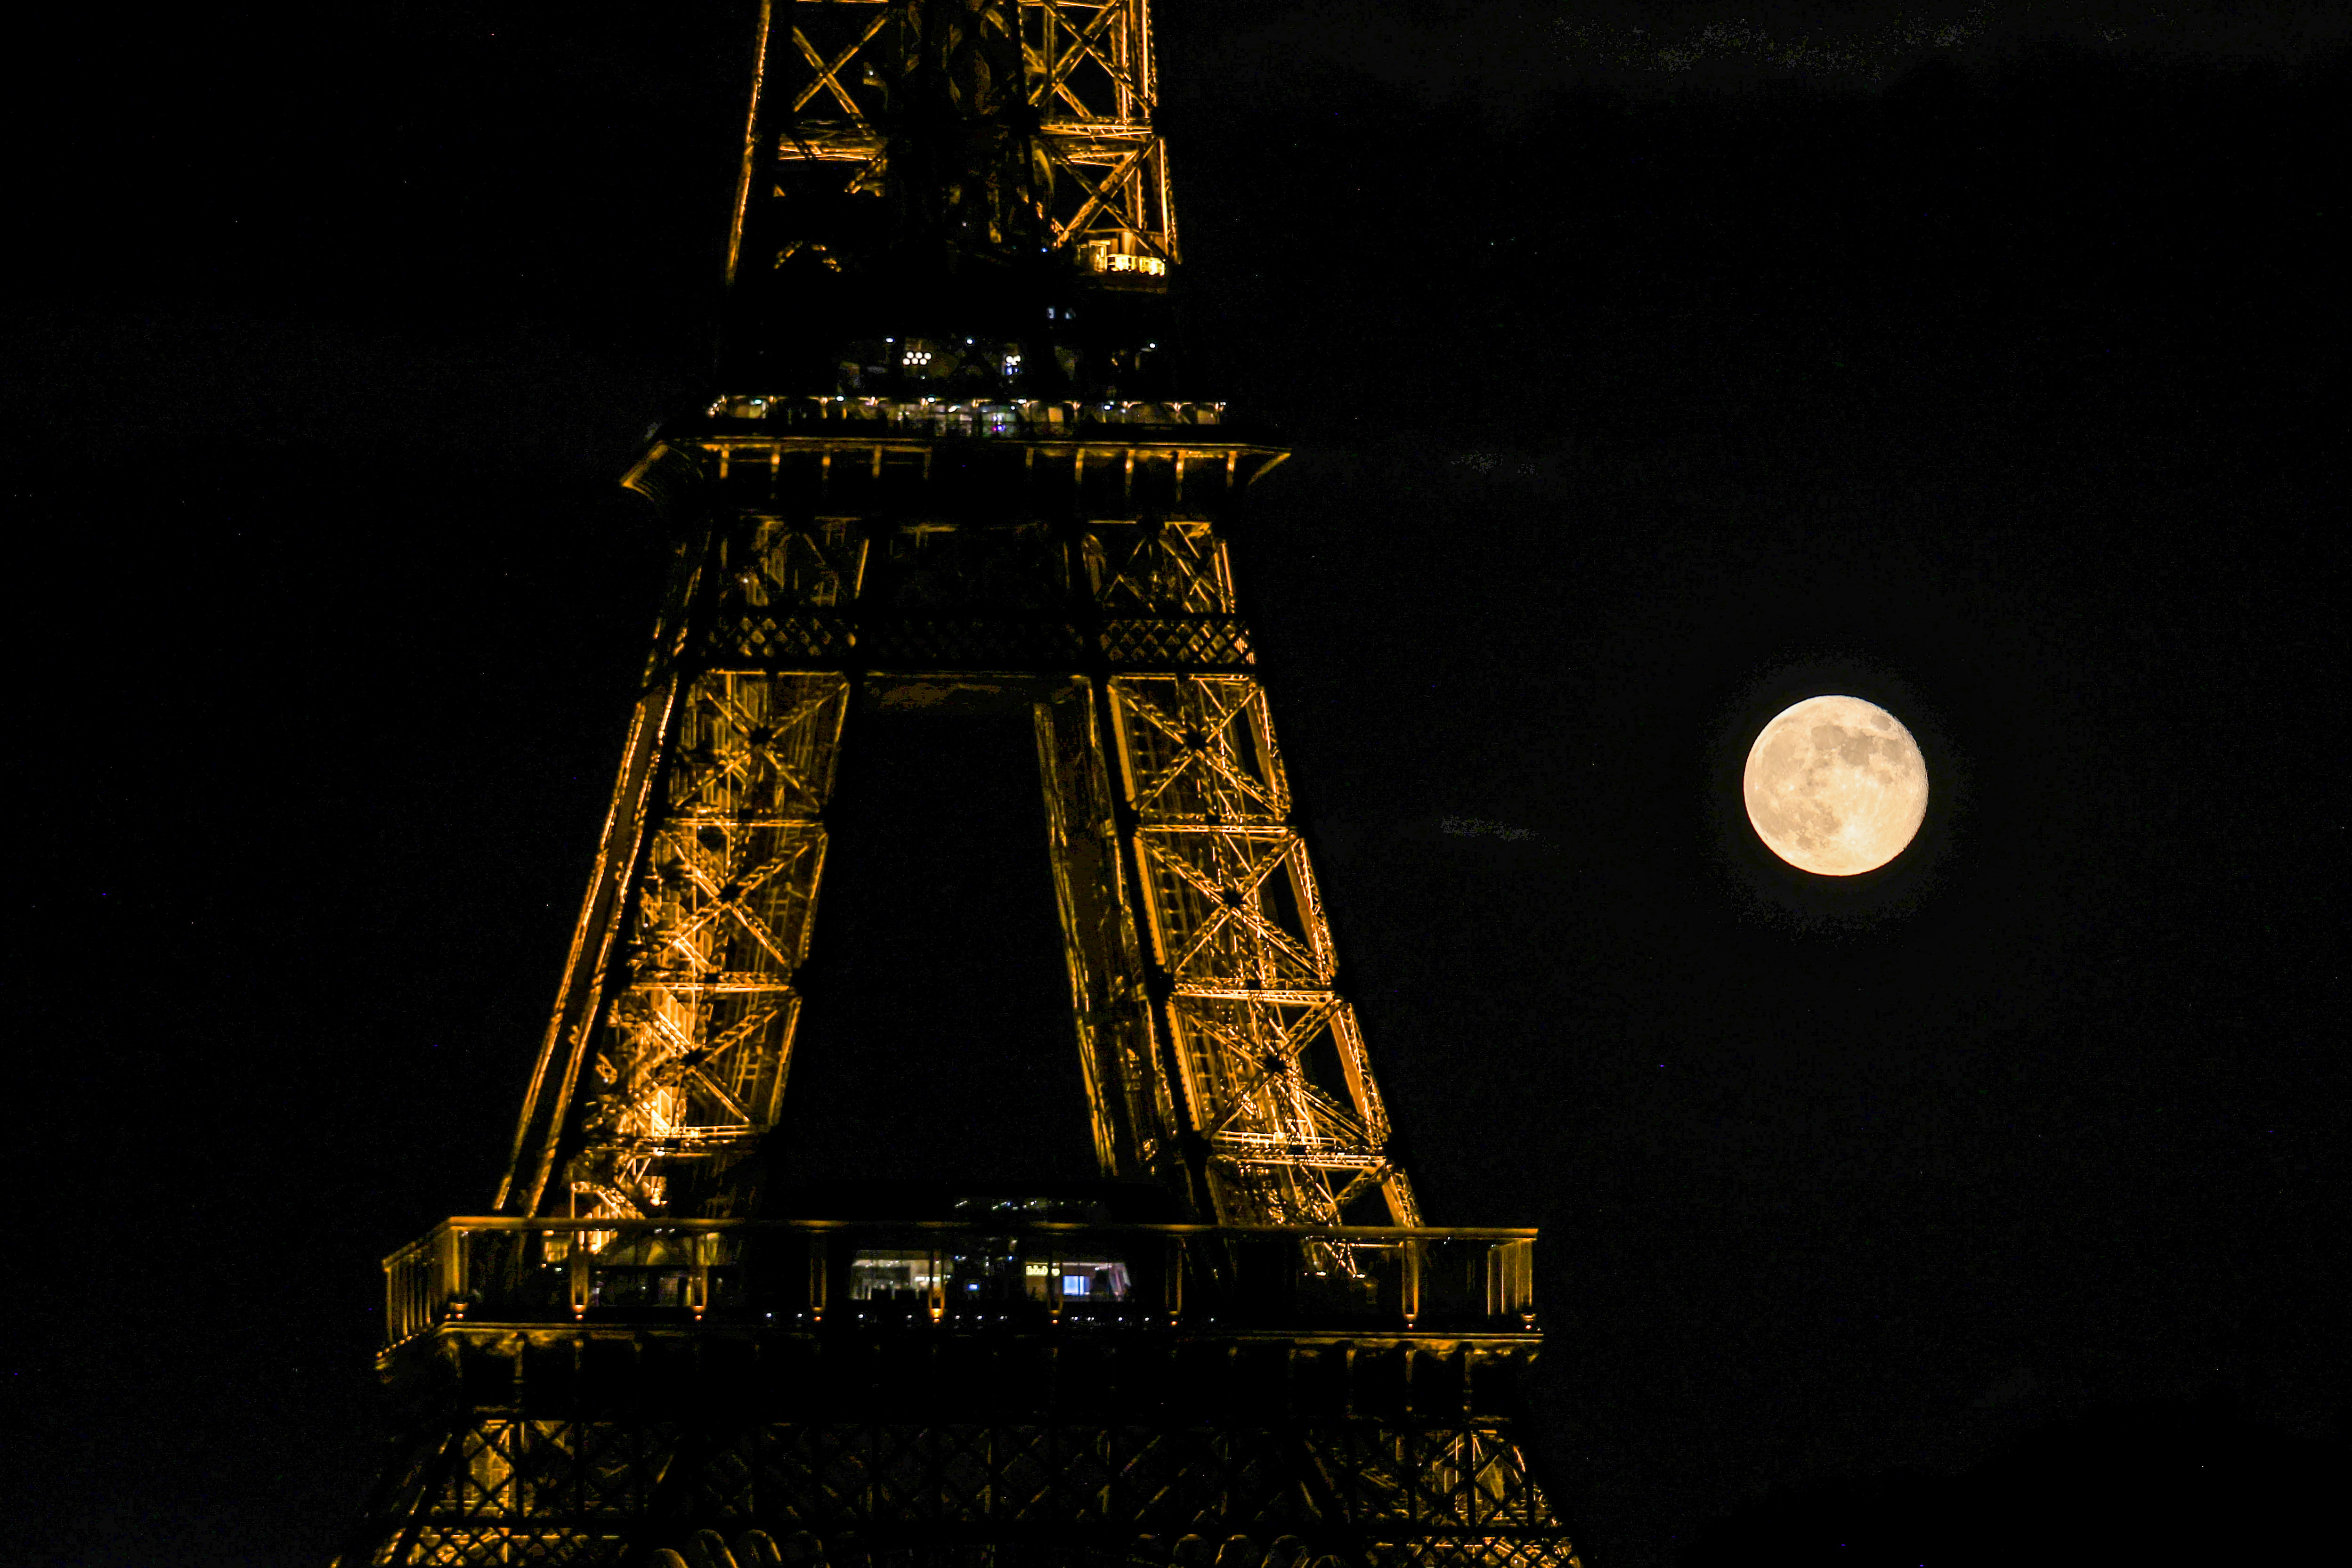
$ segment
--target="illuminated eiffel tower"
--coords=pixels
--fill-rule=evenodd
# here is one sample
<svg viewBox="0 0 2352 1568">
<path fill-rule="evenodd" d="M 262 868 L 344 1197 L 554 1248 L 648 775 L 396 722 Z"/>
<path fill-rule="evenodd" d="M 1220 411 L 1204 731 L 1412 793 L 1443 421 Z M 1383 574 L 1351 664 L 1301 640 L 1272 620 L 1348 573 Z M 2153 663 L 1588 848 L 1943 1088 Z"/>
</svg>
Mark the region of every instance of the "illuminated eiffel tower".
<svg viewBox="0 0 2352 1568">
<path fill-rule="evenodd" d="M 1575 1562 L 1513 1429 L 1520 1373 L 1535 1351 L 1530 1231 L 1424 1227 L 1348 1000 L 1233 585 L 1243 494 L 1285 456 L 1179 390 L 1169 288 L 1179 257 L 1145 0 L 844 0 L 765 5 L 729 258 L 724 396 L 665 429 L 625 480 L 658 505 L 675 541 L 670 581 L 589 888 L 493 1215 L 451 1219 L 386 1262 L 390 1458 L 343 1563 L 616 1563 L 696 1567 L 1181 1563 L 1202 1568 Z M 839 756 L 874 710 L 980 707 L 1033 718 L 1099 1187 L 1043 1195 L 943 1190 L 803 1212 L 767 1178 L 793 1047 Z"/>
</svg>

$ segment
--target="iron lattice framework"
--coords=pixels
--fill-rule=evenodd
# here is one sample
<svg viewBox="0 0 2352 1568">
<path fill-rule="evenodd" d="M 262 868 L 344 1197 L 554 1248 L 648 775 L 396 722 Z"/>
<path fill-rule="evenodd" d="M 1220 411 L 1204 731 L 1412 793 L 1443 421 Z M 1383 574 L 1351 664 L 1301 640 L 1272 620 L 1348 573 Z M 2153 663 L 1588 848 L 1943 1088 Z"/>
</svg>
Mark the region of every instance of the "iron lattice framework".
<svg viewBox="0 0 2352 1568">
<path fill-rule="evenodd" d="M 1024 1222 L 999 1210 L 976 1219 L 927 1223 L 454 1220 L 388 1261 L 386 1382 L 407 1415 L 351 1563 L 644 1563 L 660 1568 L 743 1568 L 782 1562 L 846 1568 L 1400 1568 L 1461 1564 L 1569 1568 L 1576 1562 L 1512 1430 L 1514 1389 L 1535 1344 L 1528 1298 L 1531 1232 L 1387 1226 L 1309 1230 Z M 1301 1257 L 1350 1255 L 1358 1271 L 1301 1272 Z M 876 1289 L 882 1273 L 908 1267 L 918 1289 Z"/>
<path fill-rule="evenodd" d="M 1530 1233 L 1423 1226 L 1339 966 L 1234 580 L 1246 490 L 1286 455 L 1178 390 L 1169 332 L 1176 247 L 1145 0 L 766 0 L 729 260 L 732 392 L 665 429 L 625 481 L 656 504 L 674 541 L 670 577 L 590 882 L 492 1216 L 452 1220 L 388 1260 L 383 1378 L 394 1421 L 380 1484 L 338 1566 L 527 1563 L 814 1568 L 1572 1568 L 1576 1559 L 1517 1438 L 1521 1374 L 1536 1351 Z M 1036 741 L 1054 880 L 1101 1186 L 1087 1199 L 936 1194 L 923 1214 L 788 1215 L 758 1178 L 787 1093 L 842 755 L 874 710 L 979 707 L 1025 714 Z"/>
<path fill-rule="evenodd" d="M 1229 1224 L 1331 1225 L 1376 1193 L 1393 1224 L 1419 1221 L 1352 1008 L 1337 988 L 1334 948 L 1234 594 L 1225 526 L 1245 485 L 1281 456 L 1195 422 L 1219 411 L 1197 405 L 1031 411 L 959 440 L 971 415 L 935 406 L 874 411 L 816 399 L 726 405 L 704 431 L 665 439 L 632 478 L 651 494 L 690 497 L 706 520 L 683 543 L 645 696 L 638 704 L 593 879 L 522 1118 L 501 1209 L 581 1216 L 668 1214 L 772 1131 L 780 1111 L 800 1005 L 792 981 L 808 949 L 825 860 L 824 812 L 854 703 L 950 692 L 1026 703 L 1036 723 L 1055 874 L 1098 1163 L 1106 1178 L 1159 1180 Z"/>
<path fill-rule="evenodd" d="M 1146 0 L 811 0 L 779 5 L 767 0 L 729 257 L 730 281 L 745 263 L 747 225 L 757 231 L 761 205 L 783 208 L 757 264 L 843 265 L 842 216 L 863 197 L 880 208 L 921 207 L 926 238 L 982 249 L 1007 247 L 1069 253 L 1091 272 L 1161 277 L 1179 258 L 1165 145 L 1152 122 L 1158 90 Z"/>
<path fill-rule="evenodd" d="M 1546 1503 L 1508 1437 L 1480 1430 L 1413 1433 L 1363 1421 L 1306 1426 L 1292 1423 L 946 1422 L 868 1419 L 714 1426 L 498 1416 L 469 1428 L 443 1455 L 421 1454 L 404 1490 L 423 1502 L 404 1560 L 437 1563 L 609 1561 L 647 1515 L 671 1517 L 681 1546 L 646 1552 L 646 1563 L 732 1568 L 783 1562 L 853 1564 L 1129 1564 L 1139 1568 L 1307 1568 L 1334 1555 L 1307 1550 L 1333 1520 L 1349 1520 L 1381 1564 L 1487 1564 L 1529 1568 L 1567 1562 Z M 929 1550 L 898 1544 L 911 1523 L 960 1544 Z M 1084 1541 L 1111 1521 L 1131 1539 L 1125 1548 Z M 789 1511 L 761 1505 L 768 1497 L 790 1499 Z"/>
</svg>

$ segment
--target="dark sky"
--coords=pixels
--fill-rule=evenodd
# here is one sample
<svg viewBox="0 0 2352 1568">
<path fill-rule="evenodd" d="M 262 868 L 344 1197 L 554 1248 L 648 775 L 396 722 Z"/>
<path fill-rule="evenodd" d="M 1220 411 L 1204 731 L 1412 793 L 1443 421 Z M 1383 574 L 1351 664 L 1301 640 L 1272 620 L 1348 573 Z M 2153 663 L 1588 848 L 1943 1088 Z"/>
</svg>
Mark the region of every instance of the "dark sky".
<svg viewBox="0 0 2352 1568">
<path fill-rule="evenodd" d="M 1548 1349 L 1534 1426 L 1592 1568 L 1656 1564 L 1796 1498 L 1832 1521 L 1911 1472 L 1932 1503 L 2018 1447 L 2182 1431 L 2192 1459 L 2341 1440 L 2346 1418 L 2341 988 L 2343 361 L 2344 18 L 2336 7 L 1315 4 L 1160 1 L 1165 107 L 1196 308 L 1196 390 L 1275 419 L 1298 456 L 1264 486 L 1237 559 L 1354 996 L 1433 1222 L 1538 1224 Z M 0 1478 L 9 1560 L 97 1568 L 316 1564 L 369 1477 L 378 1258 L 445 1215 L 486 1207 L 589 858 L 657 588 L 658 539 L 614 480 L 650 426 L 700 392 L 751 13 L 730 4 L 631 9 L 429 5 L 91 19 L 57 43 L 19 109 L 0 431 L 23 647 L 12 1103 L 26 1109 Z M 923 785 L 924 734 L 879 731 L 828 932 L 795 1079 L 815 1164 L 875 1173 L 1057 1171 L 1085 1148 L 1024 741 L 975 726 L 935 743 L 992 783 Z M 1777 867 L 1738 816 L 1737 766 L 1765 718 L 1820 689 L 1873 697 L 1919 736 L 1936 792 L 1921 841 L 1885 875 L 1832 885 Z M 895 890 L 919 886 L 941 959 L 913 985 L 886 984 L 922 935 L 890 924 Z"/>
</svg>

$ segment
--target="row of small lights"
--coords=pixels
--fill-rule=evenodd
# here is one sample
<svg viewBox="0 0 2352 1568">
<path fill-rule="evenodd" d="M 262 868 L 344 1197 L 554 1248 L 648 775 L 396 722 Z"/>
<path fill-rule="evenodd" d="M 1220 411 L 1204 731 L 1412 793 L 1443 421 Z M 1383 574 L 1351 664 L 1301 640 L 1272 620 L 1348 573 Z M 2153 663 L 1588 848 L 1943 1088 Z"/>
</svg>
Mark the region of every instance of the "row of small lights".
<svg viewBox="0 0 2352 1568">
<path fill-rule="evenodd" d="M 969 402 L 957 402 L 923 395 L 915 400 L 926 409 L 937 403 L 942 412 L 967 410 L 977 413 L 994 408 L 1015 406 L 976 399 Z M 876 396 L 853 397 L 832 395 L 808 395 L 809 400 L 825 404 L 855 402 L 868 407 L 880 407 L 897 401 Z M 1098 405 L 1103 410 L 1129 410 L 1158 400 L 1123 400 L 1117 403 L 1107 401 Z M 756 412 L 764 413 L 772 405 L 784 400 L 756 396 L 743 400 Z M 1201 402 L 1176 400 L 1174 406 L 1208 408 L 1222 412 L 1226 405 L 1223 402 Z M 716 400 L 707 413 L 715 418 L 725 412 L 727 399 Z M 1076 399 L 1068 405 L 1082 406 Z"/>
<path fill-rule="evenodd" d="M 910 344 L 901 354 L 901 365 L 928 365 L 933 357 L 930 350 L 915 348 Z M 1022 353 L 1015 351 L 1004 354 L 1003 374 L 1018 374 L 1023 362 Z M 772 400 L 766 397 L 754 397 L 747 400 L 755 410 L 764 413 Z M 1135 407 L 1138 402 L 1131 400 L 1117 405 L 1107 402 L 1100 405 L 1107 410 L 1118 406 L 1123 409 Z M 709 413 L 714 417 L 723 411 L 725 399 L 712 404 Z M 822 402 L 849 402 L 849 398 L 820 395 L 815 400 Z M 884 401 L 876 397 L 864 397 L 857 400 L 870 406 Z M 1145 352 L 1157 352 L 1155 342 L 1145 344 Z M 889 337 L 885 343 L 889 346 L 897 346 L 898 340 Z M 933 400 L 926 395 L 919 401 L 927 407 Z M 976 340 L 969 337 L 965 341 L 967 347 L 975 346 Z M 971 406 L 977 409 L 984 405 L 976 400 Z M 1222 411 L 1223 404 L 1207 405 Z"/>
<path fill-rule="evenodd" d="M 928 363 L 930 357 L 929 350 L 917 351 L 909 345 L 904 363 Z M 1144 346 L 1146 351 L 1156 352 L 1157 342 L 1147 342 Z M 1021 356 L 1017 352 L 1007 356 L 1012 363 L 1017 363 Z M 887 338 L 886 346 L 896 346 L 898 341 L 895 338 Z M 967 347 L 975 346 L 976 339 L 968 337 L 965 341 Z M 919 353 L 919 360 L 915 356 Z"/>
</svg>

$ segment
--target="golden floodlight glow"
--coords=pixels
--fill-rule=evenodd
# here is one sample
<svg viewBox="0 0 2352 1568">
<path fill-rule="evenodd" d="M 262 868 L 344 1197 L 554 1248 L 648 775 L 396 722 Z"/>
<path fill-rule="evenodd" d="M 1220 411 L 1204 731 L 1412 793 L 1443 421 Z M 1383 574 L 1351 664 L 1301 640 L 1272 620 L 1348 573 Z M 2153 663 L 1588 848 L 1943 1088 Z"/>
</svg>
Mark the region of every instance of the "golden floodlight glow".
<svg viewBox="0 0 2352 1568">
<path fill-rule="evenodd" d="M 1858 698 L 1833 695 L 1811 698 L 1784 710 L 1765 726 L 1748 754 L 1742 790 L 1748 819 L 1762 842 L 1784 861 L 1818 876 L 1853 876 L 1890 862 L 1909 845 L 1922 822 L 1929 791 L 1924 761 L 1910 732 L 1886 710 Z"/>
</svg>

